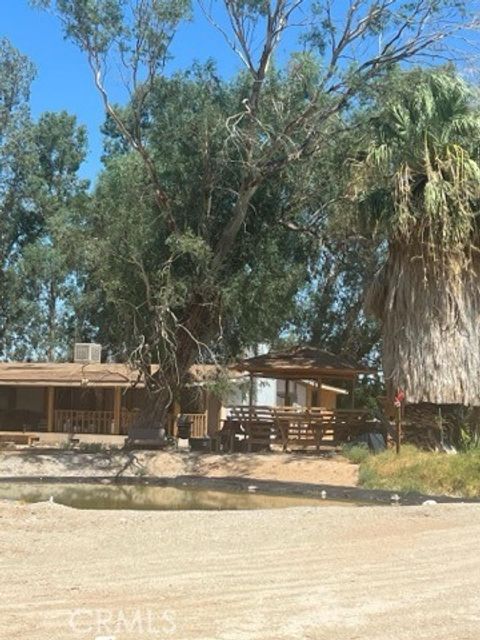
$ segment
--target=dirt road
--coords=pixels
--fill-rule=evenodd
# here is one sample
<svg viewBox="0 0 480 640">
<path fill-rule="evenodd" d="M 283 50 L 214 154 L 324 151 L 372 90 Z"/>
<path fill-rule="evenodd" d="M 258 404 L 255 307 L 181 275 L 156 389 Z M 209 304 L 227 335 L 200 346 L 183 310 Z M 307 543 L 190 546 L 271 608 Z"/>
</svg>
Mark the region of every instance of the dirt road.
<svg viewBox="0 0 480 640">
<path fill-rule="evenodd" d="M 480 638 L 480 507 L 471 505 L 439 505 L 428 507 L 339 507 L 240 512 L 106 512 L 78 511 L 52 504 L 28 505 L 0 503 L 0 638 L 28 640 L 138 640 L 149 639 L 206 640 L 282 639 L 463 640 Z"/>
</svg>

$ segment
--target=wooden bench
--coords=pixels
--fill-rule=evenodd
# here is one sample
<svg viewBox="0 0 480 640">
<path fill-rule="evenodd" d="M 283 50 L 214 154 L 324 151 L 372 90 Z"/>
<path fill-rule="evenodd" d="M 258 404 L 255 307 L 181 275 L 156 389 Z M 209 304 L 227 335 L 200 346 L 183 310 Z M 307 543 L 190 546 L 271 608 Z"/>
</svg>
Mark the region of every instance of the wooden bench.
<svg viewBox="0 0 480 640">
<path fill-rule="evenodd" d="M 125 440 L 124 447 L 126 449 L 164 449 L 169 443 L 166 432 L 163 438 L 160 435 L 158 427 L 145 427 L 131 426 L 128 431 L 128 435 Z"/>
<path fill-rule="evenodd" d="M 17 432 L 13 432 L 9 433 L 0 433 L 0 444 L 9 444 L 24 445 L 31 446 L 34 442 L 38 442 L 40 438 L 37 434 L 32 433 Z"/>
</svg>

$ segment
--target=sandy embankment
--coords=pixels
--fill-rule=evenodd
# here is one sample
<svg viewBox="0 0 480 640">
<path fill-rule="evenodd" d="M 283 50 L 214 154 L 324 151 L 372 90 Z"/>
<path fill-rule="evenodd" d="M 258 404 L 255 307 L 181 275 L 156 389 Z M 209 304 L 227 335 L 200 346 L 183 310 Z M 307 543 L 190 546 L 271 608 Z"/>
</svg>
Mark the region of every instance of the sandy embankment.
<svg viewBox="0 0 480 640">
<path fill-rule="evenodd" d="M 101 636 L 122 640 L 174 639 L 179 640 L 309 639 L 342 640 L 479 640 L 480 553 L 476 552 L 480 535 L 480 509 L 473 505 L 438 505 L 430 507 L 342 507 L 233 512 L 107 512 L 79 511 L 48 503 L 33 505 L 0 503 L 0 638 L 7 640 L 92 640 Z"/>
<path fill-rule="evenodd" d="M 185 452 L 136 452 L 132 457 L 119 452 L 101 453 L 87 453 L 59 450 L 43 452 L 39 449 L 26 451 L 0 451 L 0 477 L 36 477 L 115 476 L 119 474 L 125 476 L 137 476 L 174 477 L 185 475 L 197 475 L 203 477 L 230 477 L 302 482 L 349 486 L 357 485 L 358 468 L 341 457 L 324 458 L 311 455 L 274 453 L 264 454 L 235 454 L 229 455 L 207 454 L 197 454 Z"/>
</svg>

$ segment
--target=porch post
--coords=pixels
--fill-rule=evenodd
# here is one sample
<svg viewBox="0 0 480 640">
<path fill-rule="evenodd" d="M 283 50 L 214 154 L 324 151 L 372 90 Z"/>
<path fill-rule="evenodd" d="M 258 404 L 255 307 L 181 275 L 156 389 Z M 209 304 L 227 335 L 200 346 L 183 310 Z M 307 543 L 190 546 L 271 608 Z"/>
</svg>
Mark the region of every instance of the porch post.
<svg viewBox="0 0 480 640">
<path fill-rule="evenodd" d="M 113 435 L 120 435 L 121 407 L 121 387 L 114 387 L 114 414 Z"/>
<path fill-rule="evenodd" d="M 247 443 L 248 451 L 251 452 L 251 443 L 250 439 L 251 427 L 253 419 L 253 410 L 255 386 L 254 377 L 252 373 L 250 375 L 249 398 L 249 407 L 248 428 L 247 432 L 248 438 Z"/>
<path fill-rule="evenodd" d="M 291 406 L 290 393 L 290 380 L 286 378 L 285 383 L 285 392 L 284 405 L 287 406 Z"/>
<path fill-rule="evenodd" d="M 250 374 L 249 395 L 249 405 L 250 411 L 253 406 L 254 402 L 254 386 L 255 388 L 254 378 L 253 374 Z M 251 415 L 251 410 L 250 413 Z"/>
<path fill-rule="evenodd" d="M 355 376 L 352 380 L 351 400 L 351 408 L 354 409 L 355 407 L 355 397 L 356 383 L 356 379 Z"/>
<path fill-rule="evenodd" d="M 313 403 L 312 402 L 312 386 L 309 381 L 306 387 L 306 406 L 307 408 L 311 408 Z"/>
<path fill-rule="evenodd" d="M 322 392 L 321 394 L 322 388 L 322 379 L 318 377 L 317 384 L 317 395 L 316 406 L 321 408 L 322 404 Z"/>
<path fill-rule="evenodd" d="M 55 388 L 50 386 L 49 385 L 47 392 L 47 428 L 48 432 L 54 432 L 54 422 L 55 400 Z"/>
</svg>

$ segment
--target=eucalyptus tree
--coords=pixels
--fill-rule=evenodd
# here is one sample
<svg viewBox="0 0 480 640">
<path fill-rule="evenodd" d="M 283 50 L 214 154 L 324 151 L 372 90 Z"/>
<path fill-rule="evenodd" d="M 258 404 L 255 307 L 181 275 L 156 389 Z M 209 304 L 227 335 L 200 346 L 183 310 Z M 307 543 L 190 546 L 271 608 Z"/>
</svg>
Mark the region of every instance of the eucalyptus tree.
<svg viewBox="0 0 480 640">
<path fill-rule="evenodd" d="M 30 84 L 34 76 L 34 69 L 29 60 L 17 50 L 5 39 L 0 39 L 0 353 L 4 350 L 5 339 L 11 323 L 19 312 L 15 297 L 11 292 L 14 278 L 13 267 L 25 244 L 36 235 L 40 222 L 37 211 L 31 206 L 30 197 L 33 185 L 32 178 L 35 160 L 34 145 L 28 104 Z"/>
<path fill-rule="evenodd" d="M 142 347 L 159 360 L 163 357 L 164 341 L 172 339 L 172 322 L 181 323 L 192 291 L 200 292 L 207 307 L 211 331 L 204 327 L 209 346 L 198 344 L 201 355 L 224 358 L 259 341 L 272 341 L 294 313 L 296 292 L 303 286 L 317 254 L 317 240 L 290 231 L 287 224 L 279 224 L 279 216 L 287 218 L 292 210 L 289 192 L 302 188 L 301 207 L 307 207 L 309 199 L 316 204 L 316 188 L 322 172 L 290 172 L 288 180 L 271 182 L 258 192 L 251 203 L 257 213 L 247 221 L 221 271 L 211 274 L 211 247 L 218 239 L 227 218 L 239 172 L 235 154 L 224 144 L 224 121 L 235 107 L 241 108 L 243 76 L 228 82 L 218 80 L 214 67 L 208 65 L 187 73 L 179 73 L 170 79 L 159 80 L 145 111 L 148 127 L 147 137 L 152 147 L 158 173 L 173 195 L 171 209 L 178 231 L 174 234 L 169 233 L 168 224 L 160 218 L 150 190 L 148 178 L 137 155 L 117 144 L 108 126 L 106 166 L 98 182 L 87 231 L 90 259 L 89 290 L 99 292 L 93 305 L 95 321 L 100 330 L 99 338 L 119 357 L 127 357 L 138 345 L 138 335 L 144 336 L 147 344 Z M 155 325 L 162 304 L 175 316 L 161 328 Z M 281 211 L 286 202 L 289 210 Z M 208 302 L 214 294 L 218 299 Z"/>
<path fill-rule="evenodd" d="M 382 324 L 383 360 L 386 380 L 391 390 L 402 388 L 409 404 L 420 404 L 480 406 L 480 344 L 478 334 L 480 307 L 479 213 L 480 209 L 480 111 L 477 92 L 450 69 L 430 71 L 415 70 L 406 74 L 397 74 L 388 85 L 370 120 L 369 140 L 364 139 L 352 168 L 351 196 L 362 222 L 388 243 L 385 261 L 371 287 L 367 302 Z"/>
<path fill-rule="evenodd" d="M 159 372 L 152 382 L 158 392 L 144 419 L 161 421 L 190 364 L 219 332 L 225 278 L 232 264 L 242 260 L 242 236 L 250 226 L 262 226 L 255 200 L 272 189 L 282 196 L 282 183 L 289 184 L 283 191 L 282 214 L 263 226 L 264 237 L 287 225 L 308 224 L 302 187 L 326 146 L 334 143 L 343 126 L 340 116 L 364 89 L 396 63 L 439 50 L 449 35 L 466 27 L 465 4 L 457 1 L 419 0 L 415 3 L 391 0 L 360 0 L 347 4 L 341 15 L 330 1 L 309 3 L 304 0 L 229 0 L 200 4 L 213 27 L 219 30 L 244 67 L 239 94 L 220 111 L 214 122 L 197 123 L 185 141 L 203 158 L 202 168 L 183 175 L 183 183 L 169 179 L 176 165 L 164 166 L 156 147 L 164 148 L 180 114 L 176 112 L 154 136 L 149 127 L 149 100 L 158 90 L 169 56 L 169 46 L 180 22 L 189 16 L 190 4 L 185 0 L 35 0 L 36 5 L 56 8 L 68 36 L 84 51 L 106 111 L 121 138 L 137 157 L 128 161 L 138 183 L 132 194 L 123 193 L 131 206 L 128 215 L 144 225 L 144 206 L 153 207 L 156 213 L 155 223 L 148 224 L 150 236 L 162 245 L 162 263 L 154 265 L 154 278 L 137 256 L 130 256 L 130 272 L 143 281 L 144 298 L 133 303 L 129 325 L 136 336 L 135 362 L 146 370 L 152 361 L 160 362 Z M 274 59 L 290 26 L 299 24 L 305 54 L 291 57 L 284 69 L 274 70 Z M 116 63 L 130 93 L 127 108 L 118 108 L 112 100 L 108 72 Z M 189 199 L 197 212 L 195 221 L 184 219 L 184 208 Z M 139 309 L 148 319 L 148 335 L 138 323 Z M 177 288 L 173 268 L 183 273 L 183 286 Z M 168 110 L 160 95 L 157 99 L 157 114 Z M 190 181 L 200 178 L 197 191 L 190 190 Z M 322 184 L 317 181 L 317 200 L 322 201 Z M 122 167 L 117 166 L 118 186 L 122 186 Z M 186 287 L 186 275 L 192 276 Z"/>
<path fill-rule="evenodd" d="M 366 358 L 372 365 L 380 365 L 380 330 L 379 323 L 364 311 L 365 291 L 371 283 L 381 263 L 384 254 L 382 244 L 379 240 L 367 233 L 361 238 L 351 236 L 351 229 L 345 228 L 341 234 L 331 228 L 328 233 L 330 239 L 323 243 L 319 251 L 318 260 L 311 265 L 309 281 L 299 295 L 291 333 L 297 336 L 304 342 L 338 353 L 345 353 L 359 361 Z M 343 228 L 343 221 L 338 225 Z"/>
<path fill-rule="evenodd" d="M 88 181 L 80 179 L 78 173 L 86 154 L 86 132 L 84 126 L 78 126 L 75 117 L 65 112 L 54 113 L 48 112 L 41 115 L 38 122 L 32 124 L 33 154 L 32 179 L 34 186 L 31 195 L 32 204 L 42 224 L 35 235 L 24 247 L 15 266 L 14 272 L 16 285 L 11 294 L 16 297 L 19 315 L 12 329 L 12 337 L 8 351 L 10 356 L 21 357 L 27 356 L 50 360 L 67 357 L 76 332 L 83 329 L 78 320 L 78 306 L 81 296 L 84 274 L 83 263 L 84 241 L 83 232 L 87 202 Z"/>
<path fill-rule="evenodd" d="M 35 123 L 30 115 L 29 102 L 30 85 L 36 73 L 30 61 L 3 38 L 0 42 L 0 350 L 2 357 L 19 358 L 28 357 L 52 357 L 64 348 L 73 331 L 66 331 L 73 315 L 72 304 L 79 290 L 75 283 L 79 275 L 79 256 L 74 257 L 80 212 L 86 197 L 87 184 L 78 179 L 78 169 L 85 155 L 86 138 L 84 129 L 77 127 L 74 118 L 65 113 L 46 113 Z"/>
</svg>

